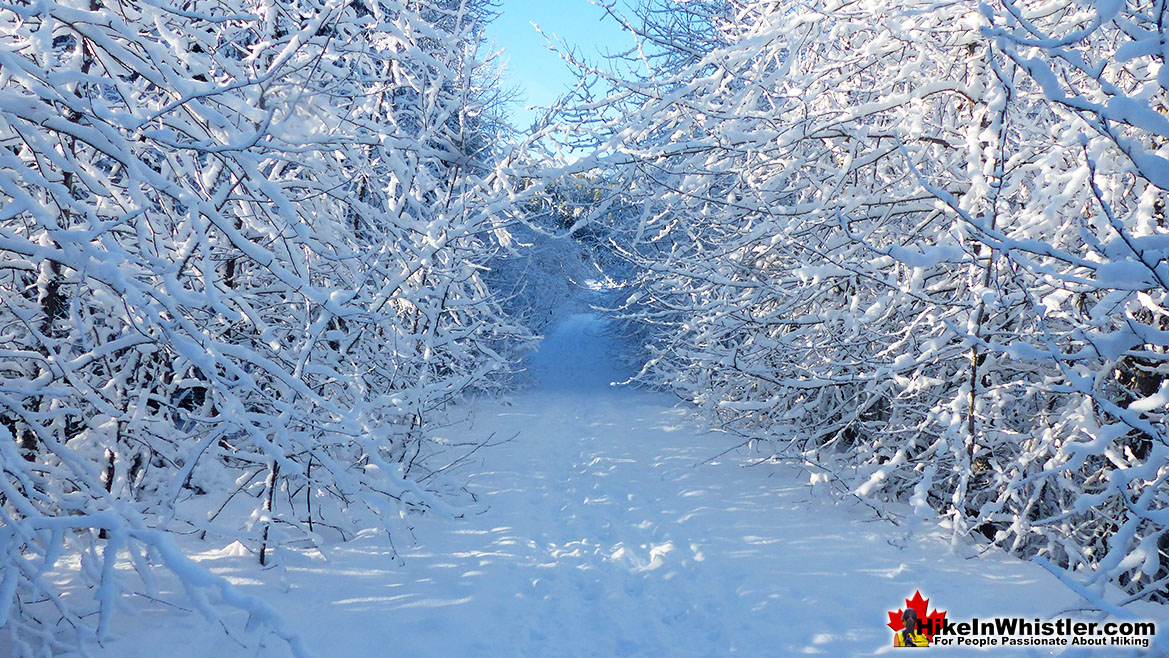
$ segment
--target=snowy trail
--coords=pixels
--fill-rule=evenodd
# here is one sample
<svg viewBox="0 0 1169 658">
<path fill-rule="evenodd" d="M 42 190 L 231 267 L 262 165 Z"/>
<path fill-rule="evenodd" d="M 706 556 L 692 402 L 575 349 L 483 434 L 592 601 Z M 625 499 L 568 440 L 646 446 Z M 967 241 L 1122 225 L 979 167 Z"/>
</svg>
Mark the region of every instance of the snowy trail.
<svg viewBox="0 0 1169 658">
<path fill-rule="evenodd" d="M 939 536 L 918 536 L 904 549 L 889 543 L 901 533 L 863 506 L 833 505 L 812 496 L 798 473 L 772 467 L 744 468 L 739 457 L 702 464 L 719 451 L 720 439 L 700 433 L 667 396 L 608 387 L 614 373 L 600 321 L 580 314 L 559 325 L 535 359 L 532 371 L 539 385 L 506 401 L 480 402 L 473 422 L 455 429 L 462 439 L 516 438 L 483 454 L 469 485 L 490 510 L 466 520 L 424 519 L 416 525 L 417 543 L 401 548 L 404 564 L 393 562 L 382 538 L 372 536 L 330 549 L 328 561 L 299 555 L 287 556 L 287 586 L 259 580 L 249 557 L 207 556 L 208 563 L 246 590 L 270 600 L 321 657 L 680 657 L 826 655 L 869 655 L 889 651 L 892 635 L 884 625 L 887 613 L 920 588 L 937 606 L 961 617 L 1004 615 L 1047 616 L 1075 603 L 1073 597 L 1040 567 L 994 554 L 973 561 L 953 554 Z M 167 650 L 167 657 L 287 656 L 287 650 L 272 639 L 266 648 L 247 648 L 191 616 L 179 617 L 160 610 L 147 612 L 97 655 L 128 657 L 160 656 L 151 634 L 186 633 L 190 643 Z"/>
</svg>

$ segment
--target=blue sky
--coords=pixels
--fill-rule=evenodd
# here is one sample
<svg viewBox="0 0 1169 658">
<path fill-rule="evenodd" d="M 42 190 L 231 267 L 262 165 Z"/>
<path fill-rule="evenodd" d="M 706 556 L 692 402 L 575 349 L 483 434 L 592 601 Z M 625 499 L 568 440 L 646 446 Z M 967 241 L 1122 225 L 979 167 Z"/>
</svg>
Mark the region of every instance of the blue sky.
<svg viewBox="0 0 1169 658">
<path fill-rule="evenodd" d="M 488 29 L 488 38 L 505 51 L 508 74 L 505 85 L 522 88 L 523 98 L 512 110 L 513 123 L 523 130 L 531 124 L 536 113 L 524 110 L 524 105 L 549 105 L 575 82 L 575 78 L 557 55 L 547 49 L 545 40 L 530 23 L 536 23 L 550 39 L 554 34 L 562 42 L 579 50 L 581 54 L 592 60 L 599 59 L 599 55 L 607 51 L 617 52 L 627 49 L 633 41 L 612 18 L 603 20 L 604 11 L 585 0 L 502 0 L 499 9 L 501 14 Z"/>
</svg>

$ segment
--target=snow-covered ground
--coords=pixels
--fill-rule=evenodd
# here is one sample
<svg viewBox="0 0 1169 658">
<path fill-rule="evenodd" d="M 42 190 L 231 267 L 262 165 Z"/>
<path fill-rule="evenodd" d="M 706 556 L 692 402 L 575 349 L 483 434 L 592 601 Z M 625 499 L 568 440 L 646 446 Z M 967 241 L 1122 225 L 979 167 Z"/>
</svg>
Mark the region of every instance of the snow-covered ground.
<svg viewBox="0 0 1169 658">
<path fill-rule="evenodd" d="M 415 523 L 416 540 L 396 538 L 402 562 L 394 560 L 384 537 L 372 534 L 318 555 L 284 554 L 285 574 L 259 570 L 253 558 L 226 551 L 201 555 L 204 564 L 272 603 L 318 656 L 349 658 L 397 656 L 416 658 L 632 656 L 647 657 L 787 656 L 801 654 L 849 656 L 883 653 L 892 649 L 886 615 L 919 590 L 953 618 L 1017 615 L 1041 618 L 1078 605 L 1075 596 L 1040 567 L 992 552 L 977 559 L 953 552 L 939 530 L 923 528 L 906 541 L 904 530 L 878 519 L 866 505 L 832 502 L 812 493 L 798 469 L 768 465 L 751 468 L 741 454 L 707 461 L 724 448 L 726 438 L 700 432 L 684 410 L 668 396 L 608 386 L 619 376 L 601 320 L 581 313 L 559 323 L 532 362 L 533 387 L 504 400 L 479 400 L 471 421 L 447 430 L 457 440 L 515 439 L 476 453 L 469 484 L 487 510 L 463 520 L 424 518 Z M 116 638 L 94 653 L 122 658 L 211 658 L 287 656 L 289 650 L 275 639 L 244 635 L 240 618 L 229 635 L 195 616 L 147 606 L 137 617 L 123 616 L 115 623 Z M 1167 619 L 1161 607 L 1140 608 L 1141 616 Z"/>
</svg>

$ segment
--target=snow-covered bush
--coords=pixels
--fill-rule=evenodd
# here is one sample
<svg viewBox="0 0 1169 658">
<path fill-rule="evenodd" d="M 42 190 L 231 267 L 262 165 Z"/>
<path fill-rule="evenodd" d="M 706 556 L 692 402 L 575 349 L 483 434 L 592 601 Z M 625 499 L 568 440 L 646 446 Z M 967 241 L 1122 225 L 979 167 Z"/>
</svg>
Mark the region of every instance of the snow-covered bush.
<svg viewBox="0 0 1169 658">
<path fill-rule="evenodd" d="M 1041 555 L 1072 571 L 1125 585 L 1135 598 L 1157 596 L 1169 576 L 1164 512 L 1166 488 L 1166 289 L 1169 230 L 1165 223 L 1165 76 L 1155 28 L 1166 12 L 1163 2 L 1086 7 L 1078 3 L 1002 4 L 864 1 L 803 3 L 749 1 L 658 5 L 640 22 L 646 73 L 639 79 L 590 71 L 613 91 L 584 107 L 608 121 L 564 125 L 572 142 L 601 144 L 576 170 L 594 168 L 640 210 L 625 226 L 620 249 L 640 271 L 628 311 L 651 329 L 642 379 L 667 384 L 705 409 L 715 423 L 831 473 L 854 494 L 910 502 L 916 518 L 941 514 L 959 534 L 977 533 L 1023 555 Z"/>
<path fill-rule="evenodd" d="M 595 204 L 594 189 L 588 180 L 546 181 L 525 177 L 519 183 L 523 200 L 519 210 L 522 221 L 508 228 L 509 240 L 484 276 L 507 313 L 535 331 L 542 330 L 559 317 L 559 311 L 579 298 L 586 281 L 598 273 L 592 259 L 598 240 L 592 223 L 581 221 L 582 226 L 576 226 L 577 221 L 587 219 Z M 515 167 L 526 172 L 537 171 L 544 165 L 542 160 L 529 157 Z"/>
<path fill-rule="evenodd" d="M 499 153 L 477 50 L 487 2 L 194 0 L 178 3 L 73 0 L 48 3 L 17 2 L 0 9 L 0 400 L 0 622 L 20 656 L 43 655 L 106 633 L 117 601 L 126 591 L 152 592 L 155 566 L 172 569 L 204 611 L 217 602 L 239 607 L 301 648 L 268 609 L 187 562 L 167 533 L 197 533 L 241 541 L 267 563 L 282 542 L 347 536 L 353 524 L 375 520 L 390 530 L 403 512 L 445 506 L 427 479 L 427 425 L 456 395 L 499 382 L 526 331 L 507 320 L 482 278 L 513 210 L 508 179 L 498 172 Z M 72 587 L 92 589 L 93 597 L 61 596 L 59 570 L 71 571 Z M 126 558 L 136 567 L 134 577 L 113 567 Z"/>
<path fill-rule="evenodd" d="M 1169 80 L 1163 34 L 1169 10 L 1165 2 L 1021 3 L 1004 0 L 984 9 L 986 23 L 980 29 L 1000 65 L 1013 71 L 1019 94 L 1040 101 L 1049 114 L 1033 144 L 1042 152 L 1033 169 L 1001 176 L 1029 189 L 1029 194 L 1000 221 L 1002 232 L 978 217 L 962 217 L 997 254 L 1032 313 L 1038 331 L 1013 339 L 988 341 L 994 357 L 1041 362 L 1049 372 L 1045 387 L 1061 394 L 1064 405 L 1039 417 L 1046 422 L 1031 430 L 1030 446 L 1046 446 L 1051 459 L 1025 454 L 1021 466 L 1005 469 L 1010 476 L 996 505 L 1024 509 L 1012 523 L 1014 547 L 1028 535 L 1042 537 L 1044 549 L 1062 565 L 1083 571 L 1096 586 L 1114 579 L 1132 593 L 1132 598 L 1164 598 L 1169 575 L 1169 485 L 1169 225 L 1166 221 L 1169 184 Z M 1018 141 L 1005 144 L 1006 153 L 1018 150 Z"/>
</svg>

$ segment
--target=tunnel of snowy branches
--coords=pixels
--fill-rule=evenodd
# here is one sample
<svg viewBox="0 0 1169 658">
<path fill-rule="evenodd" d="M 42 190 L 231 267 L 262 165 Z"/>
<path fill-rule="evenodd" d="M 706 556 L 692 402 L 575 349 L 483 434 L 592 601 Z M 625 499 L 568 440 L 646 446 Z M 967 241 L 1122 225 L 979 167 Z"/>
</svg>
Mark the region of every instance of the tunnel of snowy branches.
<svg viewBox="0 0 1169 658">
<path fill-rule="evenodd" d="M 1169 3 L 1165 0 L 609 0 L 591 7 L 633 45 L 602 58 L 549 37 L 576 82 L 527 126 L 517 126 L 504 56 L 486 32 L 514 0 L 11 0 L 0 14 L 0 656 L 582 656 L 867 655 L 883 649 L 915 590 L 962 615 L 1156 620 L 1160 630 L 1130 655 L 1169 654 Z"/>
</svg>

